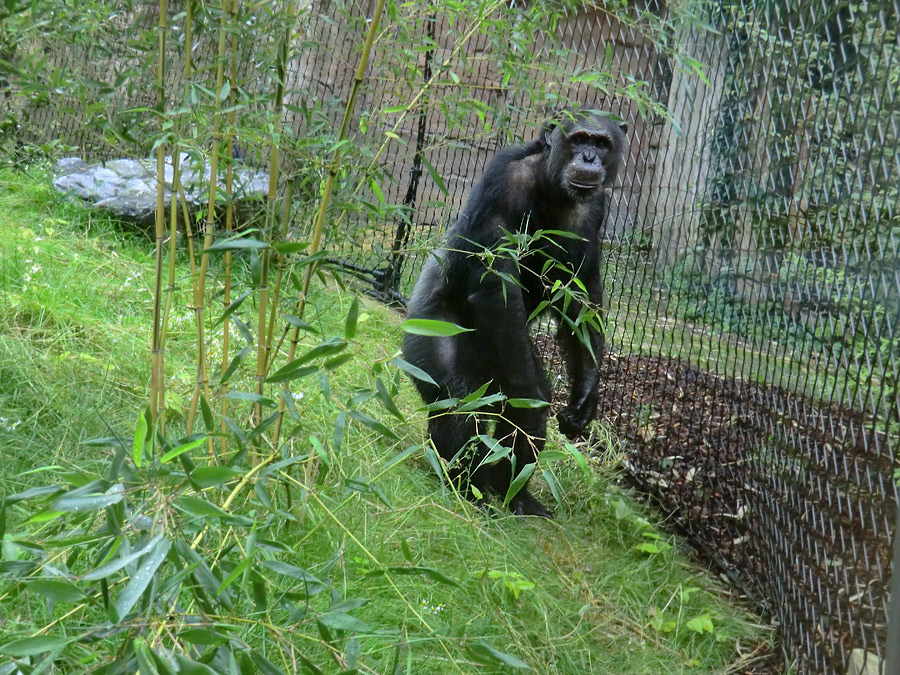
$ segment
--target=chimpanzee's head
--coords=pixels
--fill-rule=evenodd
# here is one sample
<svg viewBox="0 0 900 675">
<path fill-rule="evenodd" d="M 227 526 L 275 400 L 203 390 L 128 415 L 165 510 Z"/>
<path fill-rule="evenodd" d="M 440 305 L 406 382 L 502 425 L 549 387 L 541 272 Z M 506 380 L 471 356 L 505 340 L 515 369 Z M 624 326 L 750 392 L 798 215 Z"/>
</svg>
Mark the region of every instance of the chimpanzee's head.
<svg viewBox="0 0 900 675">
<path fill-rule="evenodd" d="M 581 201 L 592 198 L 598 191 L 610 186 L 615 179 L 624 153 L 627 124 L 619 123 L 602 116 L 590 113 L 581 113 L 576 115 L 564 114 L 546 124 L 541 130 L 541 140 L 546 144 L 544 174 L 548 186 L 563 193 L 574 201 Z"/>
</svg>

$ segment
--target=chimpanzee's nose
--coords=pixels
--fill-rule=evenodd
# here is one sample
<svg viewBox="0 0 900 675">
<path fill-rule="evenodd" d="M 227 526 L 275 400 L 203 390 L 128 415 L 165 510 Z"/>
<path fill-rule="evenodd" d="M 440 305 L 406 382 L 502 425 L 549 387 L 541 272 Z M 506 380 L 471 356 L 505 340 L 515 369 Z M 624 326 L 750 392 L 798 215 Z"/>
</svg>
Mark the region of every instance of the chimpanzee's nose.
<svg viewBox="0 0 900 675">
<path fill-rule="evenodd" d="M 584 162 L 590 164 L 594 163 L 597 159 L 597 156 L 595 152 L 591 150 L 589 150 L 582 153 L 582 157 Z"/>
</svg>

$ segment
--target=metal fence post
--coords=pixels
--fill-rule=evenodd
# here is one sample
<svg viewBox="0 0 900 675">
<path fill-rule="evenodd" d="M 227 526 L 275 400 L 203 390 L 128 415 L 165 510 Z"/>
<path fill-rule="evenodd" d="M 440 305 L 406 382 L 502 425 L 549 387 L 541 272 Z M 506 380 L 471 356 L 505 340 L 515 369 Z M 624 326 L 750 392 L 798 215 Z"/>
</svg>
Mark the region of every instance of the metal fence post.
<svg viewBox="0 0 900 675">
<path fill-rule="evenodd" d="M 892 577 L 887 622 L 887 641 L 884 674 L 888 675 L 900 673 L 900 528 L 900 499 L 897 503 L 897 513 L 894 528 L 893 557 L 891 568 Z"/>
</svg>

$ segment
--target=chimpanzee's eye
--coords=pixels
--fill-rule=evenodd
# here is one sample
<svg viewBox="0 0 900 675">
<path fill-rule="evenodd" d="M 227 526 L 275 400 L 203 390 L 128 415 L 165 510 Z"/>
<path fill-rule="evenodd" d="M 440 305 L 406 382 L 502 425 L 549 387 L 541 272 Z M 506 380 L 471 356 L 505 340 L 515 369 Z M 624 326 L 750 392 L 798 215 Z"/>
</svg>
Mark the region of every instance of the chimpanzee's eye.
<svg viewBox="0 0 900 675">
<path fill-rule="evenodd" d="M 591 135 L 582 131 L 577 131 L 568 137 L 569 141 L 574 144 L 581 145 L 590 143 L 592 139 Z"/>
</svg>

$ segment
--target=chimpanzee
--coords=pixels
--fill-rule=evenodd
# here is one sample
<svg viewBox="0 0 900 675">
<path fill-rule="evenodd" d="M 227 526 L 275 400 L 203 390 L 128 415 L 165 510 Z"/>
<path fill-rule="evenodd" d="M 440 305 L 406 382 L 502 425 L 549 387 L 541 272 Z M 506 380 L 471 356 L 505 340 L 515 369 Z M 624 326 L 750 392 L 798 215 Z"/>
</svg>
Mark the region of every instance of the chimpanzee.
<svg viewBox="0 0 900 675">
<path fill-rule="evenodd" d="M 543 126 L 536 140 L 502 150 L 494 157 L 473 190 L 457 223 L 448 231 L 445 242 L 427 259 L 408 306 L 407 318 L 448 321 L 471 330 L 447 338 L 406 333 L 403 344 L 404 359 L 428 373 L 438 386 L 417 379 L 415 383 L 425 403 L 466 396 L 489 382 L 486 395 L 501 393 L 508 399 L 550 400 L 550 387 L 528 330 L 529 321 L 549 307 L 557 311 L 558 341 L 564 352 L 571 388 L 567 407 L 557 415 L 560 430 L 570 438 L 580 435 L 596 414 L 598 375 L 597 360 L 604 344 L 598 313 L 601 301 L 599 237 L 608 213 L 608 189 L 615 179 L 623 156 L 627 127 L 595 113 L 563 114 Z M 430 411 L 428 428 L 437 452 L 450 463 L 453 478 L 461 477 L 463 488 L 473 485 L 483 494 L 507 495 L 512 475 L 531 463 L 546 441 L 547 408 L 508 401 L 469 413 L 452 410 Z M 480 466 L 489 449 L 477 436 L 488 433 L 490 420 L 494 420 L 493 438 L 513 450 L 515 469 L 508 459 Z M 523 487 L 509 504 L 515 514 L 552 517 L 550 512 Z"/>
</svg>

